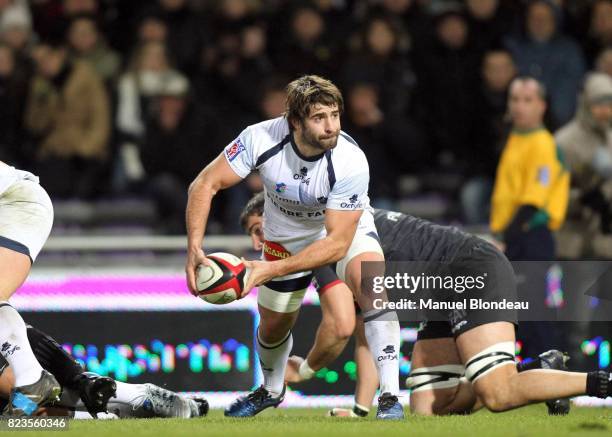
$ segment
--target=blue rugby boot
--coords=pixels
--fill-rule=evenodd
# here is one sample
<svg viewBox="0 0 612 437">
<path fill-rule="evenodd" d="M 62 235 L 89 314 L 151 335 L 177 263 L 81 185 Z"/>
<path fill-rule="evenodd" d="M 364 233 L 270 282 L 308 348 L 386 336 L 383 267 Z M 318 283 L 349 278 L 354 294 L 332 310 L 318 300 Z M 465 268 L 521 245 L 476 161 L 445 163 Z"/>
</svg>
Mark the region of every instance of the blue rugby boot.
<svg viewBox="0 0 612 437">
<path fill-rule="evenodd" d="M 272 397 L 263 385 L 247 395 L 237 399 L 225 410 L 224 415 L 228 417 L 251 417 L 270 407 L 277 407 L 284 399 L 286 389 L 285 385 L 281 393 L 278 397 Z"/>
<path fill-rule="evenodd" d="M 383 420 L 400 420 L 404 419 L 404 413 L 402 405 L 399 402 L 397 396 L 391 394 L 385 391 L 378 399 L 378 408 L 376 418 Z"/>
</svg>

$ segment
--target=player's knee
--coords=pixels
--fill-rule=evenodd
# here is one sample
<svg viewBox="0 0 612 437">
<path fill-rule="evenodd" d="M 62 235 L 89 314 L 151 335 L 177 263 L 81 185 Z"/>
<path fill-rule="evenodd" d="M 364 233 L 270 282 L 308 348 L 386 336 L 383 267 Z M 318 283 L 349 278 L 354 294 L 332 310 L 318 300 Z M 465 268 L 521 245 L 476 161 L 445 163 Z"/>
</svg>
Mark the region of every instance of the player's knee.
<svg viewBox="0 0 612 437">
<path fill-rule="evenodd" d="M 324 335 L 327 338 L 334 339 L 334 341 L 339 342 L 348 341 L 354 330 L 354 318 L 352 322 L 349 317 L 337 316 L 329 314 L 324 314 L 320 327 L 320 334 Z"/>
<path fill-rule="evenodd" d="M 335 328 L 336 338 L 341 341 L 348 341 L 351 336 L 354 329 L 354 323 L 352 327 L 349 322 L 337 322 Z"/>
<path fill-rule="evenodd" d="M 516 400 L 516 392 L 513 388 L 515 377 L 517 373 L 514 358 L 514 342 L 507 341 L 495 344 L 485 349 L 468 360 L 466 364 L 466 378 L 474 384 L 475 393 L 482 401 L 484 406 L 491 411 L 496 412 L 505 411 L 514 407 Z"/>
<path fill-rule="evenodd" d="M 284 330 L 280 331 L 279 329 L 281 325 L 275 329 L 275 325 L 269 325 L 265 327 L 260 326 L 258 332 L 258 336 L 260 340 L 266 343 L 271 344 L 275 343 L 285 338 L 289 330 Z"/>
<path fill-rule="evenodd" d="M 426 416 L 432 416 L 437 414 L 434 412 L 433 405 L 431 404 L 417 403 L 413 403 L 411 400 L 410 407 L 411 413 L 415 415 Z"/>
<path fill-rule="evenodd" d="M 501 384 L 488 384 L 484 387 L 476 388 L 476 394 L 481 400 L 484 406 L 489 410 L 493 412 L 502 412 L 511 409 L 514 405 L 512 392 L 507 384 L 499 383 Z"/>
<path fill-rule="evenodd" d="M 337 341 L 345 341 L 349 339 L 354 332 L 356 319 L 355 313 L 352 307 L 347 311 L 345 306 L 341 305 L 334 307 L 327 296 L 322 305 L 323 310 L 322 313 L 321 329 L 328 338 L 333 338 Z"/>
<path fill-rule="evenodd" d="M 338 340 L 345 341 L 349 339 L 352 335 L 354 331 L 355 327 L 355 318 L 354 314 L 349 314 L 343 315 L 334 318 L 333 323 L 334 331 L 335 335 Z"/>
<path fill-rule="evenodd" d="M 450 413 L 449 407 L 455 400 L 457 396 L 457 389 L 453 390 L 440 390 L 436 395 L 435 400 L 431 406 L 432 412 L 435 415 L 445 415 Z"/>
<path fill-rule="evenodd" d="M 271 318 L 267 318 L 260 323 L 258 330 L 258 335 L 260 339 L 266 343 L 272 344 L 282 340 L 286 337 L 291 328 L 292 324 L 282 317 L 273 317 Z"/>
<path fill-rule="evenodd" d="M 474 384 L 474 389 L 475 393 L 487 409 L 493 412 L 502 412 L 514 408 L 518 404 L 522 403 L 522 400 L 518 398 L 515 388 L 516 380 L 516 370 L 509 366 L 504 366 L 496 372 L 487 376 Z"/>
</svg>

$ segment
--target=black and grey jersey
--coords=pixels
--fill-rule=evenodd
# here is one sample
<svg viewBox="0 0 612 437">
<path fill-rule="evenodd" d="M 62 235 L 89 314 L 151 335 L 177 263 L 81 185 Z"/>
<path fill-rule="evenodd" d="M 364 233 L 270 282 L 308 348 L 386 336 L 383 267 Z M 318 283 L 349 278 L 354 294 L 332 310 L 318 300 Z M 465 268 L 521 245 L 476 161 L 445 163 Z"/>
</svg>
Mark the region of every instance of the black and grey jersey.
<svg viewBox="0 0 612 437">
<path fill-rule="evenodd" d="M 455 227 L 438 225 L 423 219 L 397 212 L 378 209 L 374 209 L 374 215 L 375 223 L 386 260 L 391 261 L 408 261 L 449 262 L 453 260 L 457 253 L 463 246 L 472 242 L 475 236 L 462 231 Z"/>
</svg>

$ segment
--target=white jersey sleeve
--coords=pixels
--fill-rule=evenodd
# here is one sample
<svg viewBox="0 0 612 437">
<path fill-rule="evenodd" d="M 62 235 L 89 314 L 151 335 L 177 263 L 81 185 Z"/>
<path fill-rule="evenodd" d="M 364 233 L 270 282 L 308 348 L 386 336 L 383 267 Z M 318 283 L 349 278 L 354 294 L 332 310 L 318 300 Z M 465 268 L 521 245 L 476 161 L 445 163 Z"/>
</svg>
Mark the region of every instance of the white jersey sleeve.
<svg viewBox="0 0 612 437">
<path fill-rule="evenodd" d="M 330 193 L 326 206 L 328 209 L 343 210 L 362 210 L 367 207 L 369 203 L 368 198 L 369 172 L 369 168 L 367 160 L 363 152 L 358 149 L 354 149 L 358 152 L 345 161 L 345 166 L 338 172 L 336 181 Z"/>
<path fill-rule="evenodd" d="M 256 145 L 254 144 L 251 128 L 250 126 L 243 130 L 237 138 L 224 148 L 224 155 L 228 163 L 238 176 L 244 178 L 249 175 L 254 168 L 257 159 L 256 152 Z"/>
<path fill-rule="evenodd" d="M 0 160 L 0 195 L 2 195 L 11 185 L 20 180 L 29 180 L 38 183 L 39 181 L 38 177 L 29 172 L 15 169 L 15 168 L 4 163 Z"/>
</svg>

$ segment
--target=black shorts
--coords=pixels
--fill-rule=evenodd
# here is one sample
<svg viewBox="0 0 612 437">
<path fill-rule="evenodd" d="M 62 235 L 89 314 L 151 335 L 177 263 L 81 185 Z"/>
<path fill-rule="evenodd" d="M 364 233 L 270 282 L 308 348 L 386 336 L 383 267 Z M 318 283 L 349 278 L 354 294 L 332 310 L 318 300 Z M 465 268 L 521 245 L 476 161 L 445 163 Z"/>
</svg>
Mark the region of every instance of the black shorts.
<svg viewBox="0 0 612 437">
<path fill-rule="evenodd" d="M 484 301 L 499 302 L 505 299 L 509 301 L 515 301 L 517 297 L 516 288 L 516 280 L 513 268 L 509 261 L 499 250 L 489 243 L 479 238 L 475 237 L 461 249 L 447 267 L 448 271 L 456 277 L 461 276 L 478 276 L 486 272 L 485 285 L 479 296 Z M 435 315 L 422 322 L 418 334 L 418 340 L 451 337 L 456 337 L 469 330 L 481 325 L 503 321 L 517 324 L 517 311 L 508 309 L 471 309 L 467 308 L 448 310 L 442 314 L 438 311 Z M 447 299 L 463 300 L 470 297 L 455 293 L 447 296 Z"/>
<path fill-rule="evenodd" d="M 337 284 L 342 282 L 338 277 L 335 270 L 335 264 L 333 265 L 328 265 L 318 268 L 313 271 L 313 284 L 320 296 L 328 289 L 332 287 Z M 356 314 L 359 315 L 361 314 L 361 310 L 357 302 L 354 302 L 355 310 Z"/>
<path fill-rule="evenodd" d="M 313 271 L 313 284 L 319 294 L 323 294 L 326 290 L 339 283 L 342 282 L 337 275 L 335 269 L 335 264 L 331 265 L 326 265 L 318 268 Z"/>
</svg>

